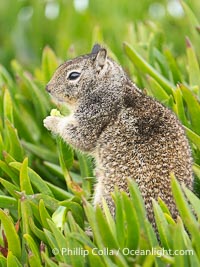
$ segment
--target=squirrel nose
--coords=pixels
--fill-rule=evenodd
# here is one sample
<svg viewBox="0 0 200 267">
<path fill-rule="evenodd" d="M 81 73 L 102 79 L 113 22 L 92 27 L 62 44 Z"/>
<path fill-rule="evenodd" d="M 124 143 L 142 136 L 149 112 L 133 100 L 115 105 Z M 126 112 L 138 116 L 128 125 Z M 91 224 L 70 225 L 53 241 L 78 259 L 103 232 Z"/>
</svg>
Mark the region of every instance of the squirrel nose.
<svg viewBox="0 0 200 267">
<path fill-rule="evenodd" d="M 50 87 L 47 83 L 46 88 L 46 90 L 49 94 L 50 92 Z"/>
</svg>

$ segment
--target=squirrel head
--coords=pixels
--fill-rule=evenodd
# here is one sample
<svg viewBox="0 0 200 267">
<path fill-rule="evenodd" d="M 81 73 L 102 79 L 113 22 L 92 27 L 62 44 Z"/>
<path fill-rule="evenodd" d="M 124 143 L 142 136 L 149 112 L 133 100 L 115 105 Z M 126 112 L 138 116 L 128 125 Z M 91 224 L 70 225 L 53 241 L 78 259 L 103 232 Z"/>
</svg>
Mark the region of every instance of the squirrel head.
<svg viewBox="0 0 200 267">
<path fill-rule="evenodd" d="M 115 62 L 107 56 L 107 51 L 104 47 L 103 49 L 99 44 L 95 44 L 90 54 L 83 55 L 73 59 L 67 61 L 60 65 L 47 85 L 46 90 L 55 98 L 60 101 L 63 101 L 70 104 L 74 104 L 82 97 L 88 96 L 86 95 L 91 93 L 95 90 L 109 90 L 109 88 L 119 88 L 123 87 L 124 80 L 126 75 L 120 66 Z"/>
</svg>

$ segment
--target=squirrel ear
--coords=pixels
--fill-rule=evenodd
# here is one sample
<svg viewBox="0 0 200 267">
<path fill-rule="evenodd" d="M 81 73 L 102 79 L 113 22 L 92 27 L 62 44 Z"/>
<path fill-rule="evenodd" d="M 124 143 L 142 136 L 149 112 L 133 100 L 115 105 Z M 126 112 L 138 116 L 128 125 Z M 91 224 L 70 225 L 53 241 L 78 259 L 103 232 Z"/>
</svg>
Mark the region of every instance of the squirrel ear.
<svg viewBox="0 0 200 267">
<path fill-rule="evenodd" d="M 97 54 L 101 48 L 102 47 L 98 44 L 95 44 L 92 49 L 91 54 Z"/>
<path fill-rule="evenodd" d="M 107 58 L 107 50 L 103 48 L 101 48 L 98 52 L 96 57 L 95 60 L 95 64 L 97 68 L 98 70 L 99 68 L 99 70 L 103 68 L 106 62 Z"/>
</svg>

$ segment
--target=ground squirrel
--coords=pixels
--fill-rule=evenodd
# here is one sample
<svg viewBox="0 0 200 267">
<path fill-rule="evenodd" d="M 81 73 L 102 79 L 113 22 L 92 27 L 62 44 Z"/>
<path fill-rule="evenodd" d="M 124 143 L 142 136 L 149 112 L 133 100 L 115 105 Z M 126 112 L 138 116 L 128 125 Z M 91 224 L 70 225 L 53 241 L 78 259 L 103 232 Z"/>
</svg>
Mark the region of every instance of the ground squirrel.
<svg viewBox="0 0 200 267">
<path fill-rule="evenodd" d="M 80 150 L 89 153 L 95 158 L 97 182 L 94 197 L 94 206 L 101 202 L 101 198 L 105 198 L 112 213 L 114 213 L 114 205 L 110 194 L 116 185 L 121 190 L 127 191 L 127 177 L 135 179 L 143 196 L 149 220 L 153 222 L 152 198 L 157 200 L 158 196 L 167 204 L 173 216 L 176 217 L 176 210 L 170 186 L 170 172 L 174 172 L 180 183 L 184 182 L 187 187 L 192 188 L 192 163 L 190 149 L 182 126 L 174 114 L 169 109 L 150 97 L 145 95 L 128 77 L 121 67 L 117 63 L 107 56 L 107 50 L 96 44 L 90 53 L 65 62 L 56 71 L 46 88 L 49 93 L 57 99 L 68 103 L 73 111 L 71 116 L 67 117 L 48 116 L 44 121 L 44 127 L 59 135 L 68 143 Z"/>
</svg>

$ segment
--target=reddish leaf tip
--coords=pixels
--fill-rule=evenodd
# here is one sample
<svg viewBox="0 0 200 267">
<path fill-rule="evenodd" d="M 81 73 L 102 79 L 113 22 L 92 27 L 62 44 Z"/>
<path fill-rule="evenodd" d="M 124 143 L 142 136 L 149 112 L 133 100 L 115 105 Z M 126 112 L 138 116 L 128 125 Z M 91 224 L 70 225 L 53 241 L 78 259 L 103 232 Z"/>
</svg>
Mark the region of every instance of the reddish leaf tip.
<svg viewBox="0 0 200 267">
<path fill-rule="evenodd" d="M 186 46 L 187 48 L 191 48 L 192 46 L 191 42 L 189 38 L 189 37 L 186 36 L 185 40 L 186 42 Z"/>
</svg>

